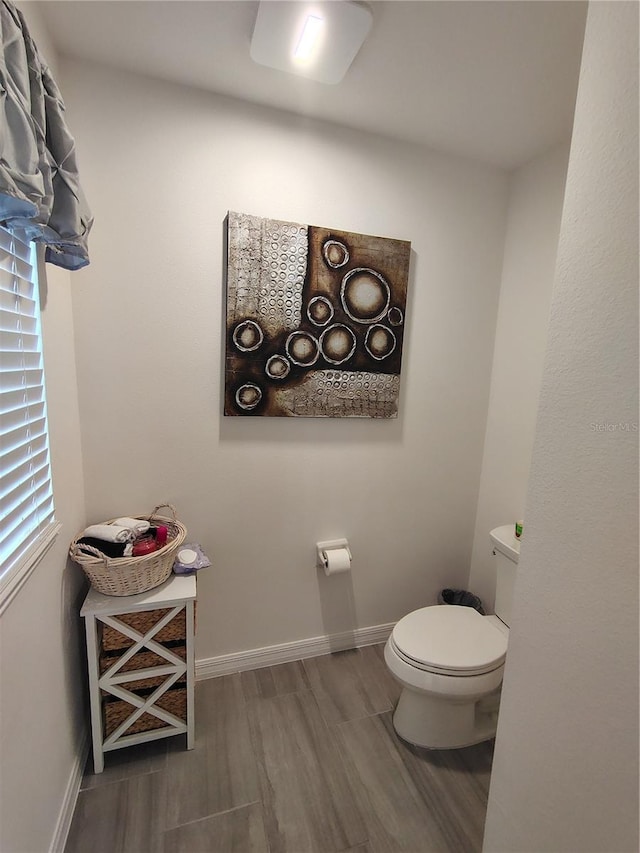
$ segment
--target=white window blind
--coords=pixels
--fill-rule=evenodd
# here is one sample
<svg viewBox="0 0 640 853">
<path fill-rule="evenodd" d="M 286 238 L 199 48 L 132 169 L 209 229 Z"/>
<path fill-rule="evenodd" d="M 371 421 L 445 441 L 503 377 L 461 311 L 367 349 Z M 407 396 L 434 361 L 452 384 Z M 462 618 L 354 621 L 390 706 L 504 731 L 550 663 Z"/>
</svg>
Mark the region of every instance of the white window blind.
<svg viewBox="0 0 640 853">
<path fill-rule="evenodd" d="M 5 579 L 24 554 L 53 520 L 54 512 L 50 468 L 36 258 L 33 244 L 0 226 L 0 501 L 2 509 L 0 520 L 0 580 Z"/>
</svg>

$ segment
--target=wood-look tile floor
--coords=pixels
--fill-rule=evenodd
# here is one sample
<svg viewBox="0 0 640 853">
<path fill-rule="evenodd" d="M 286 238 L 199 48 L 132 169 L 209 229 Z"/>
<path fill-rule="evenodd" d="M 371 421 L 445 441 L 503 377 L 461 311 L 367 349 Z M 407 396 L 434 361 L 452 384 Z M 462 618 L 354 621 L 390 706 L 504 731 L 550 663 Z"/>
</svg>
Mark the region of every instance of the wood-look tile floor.
<svg viewBox="0 0 640 853">
<path fill-rule="evenodd" d="M 313 853 L 430 853 L 434 851 L 481 851 L 493 742 L 454 751 L 428 751 L 409 746 L 395 735 L 391 717 L 400 690 L 385 668 L 381 646 L 372 646 L 196 683 L 196 748 L 187 752 L 184 737 L 179 736 L 106 754 L 104 773 L 95 776 L 89 759 L 66 847 L 66 853 Z"/>
</svg>

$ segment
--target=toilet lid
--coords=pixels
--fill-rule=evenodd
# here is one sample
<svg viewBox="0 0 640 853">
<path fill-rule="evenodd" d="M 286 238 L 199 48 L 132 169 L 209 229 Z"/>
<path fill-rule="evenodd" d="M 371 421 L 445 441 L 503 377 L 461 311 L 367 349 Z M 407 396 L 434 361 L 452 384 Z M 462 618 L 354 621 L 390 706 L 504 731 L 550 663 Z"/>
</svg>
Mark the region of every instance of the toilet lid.
<svg viewBox="0 0 640 853">
<path fill-rule="evenodd" d="M 392 631 L 392 640 L 398 652 L 412 664 L 422 669 L 442 674 L 467 675 L 493 671 L 502 664 L 506 656 L 507 638 L 484 617 L 471 607 L 452 605 L 437 605 L 420 609 L 409 614 L 398 622 Z"/>
</svg>

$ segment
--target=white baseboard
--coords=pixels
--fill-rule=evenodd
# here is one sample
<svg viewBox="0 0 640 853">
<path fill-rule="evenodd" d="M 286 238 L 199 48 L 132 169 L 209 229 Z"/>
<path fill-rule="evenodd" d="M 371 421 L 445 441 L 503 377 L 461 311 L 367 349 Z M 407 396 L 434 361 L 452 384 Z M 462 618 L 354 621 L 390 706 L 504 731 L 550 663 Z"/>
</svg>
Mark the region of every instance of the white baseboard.
<svg viewBox="0 0 640 853">
<path fill-rule="evenodd" d="M 48 853 L 63 853 L 66 845 L 81 784 L 90 746 L 90 736 L 87 730 L 83 739 L 67 783 L 53 838 Z"/>
<path fill-rule="evenodd" d="M 327 635 L 203 659 L 196 660 L 196 679 L 201 680 L 238 672 L 290 662 L 326 654 L 337 651 L 385 642 L 393 629 L 395 623 L 388 623 L 336 634 Z"/>
</svg>

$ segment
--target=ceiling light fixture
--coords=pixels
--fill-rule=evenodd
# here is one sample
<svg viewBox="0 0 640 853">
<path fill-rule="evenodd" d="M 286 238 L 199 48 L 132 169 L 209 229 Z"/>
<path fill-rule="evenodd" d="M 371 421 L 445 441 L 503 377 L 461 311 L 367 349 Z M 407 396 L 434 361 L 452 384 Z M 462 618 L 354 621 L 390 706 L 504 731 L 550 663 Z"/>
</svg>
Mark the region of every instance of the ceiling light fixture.
<svg viewBox="0 0 640 853">
<path fill-rule="evenodd" d="M 351 0 L 317 0 L 309 2 L 285 0 L 263 0 L 259 4 L 251 45 L 250 54 L 253 61 L 261 65 L 331 84 L 340 82 L 360 49 L 371 27 L 372 13 L 367 7 Z"/>
<path fill-rule="evenodd" d="M 320 38 L 323 28 L 324 20 L 316 15 L 309 15 L 306 19 L 298 42 L 293 54 L 294 59 L 300 62 L 306 62 L 310 60 L 319 46 Z"/>
</svg>

